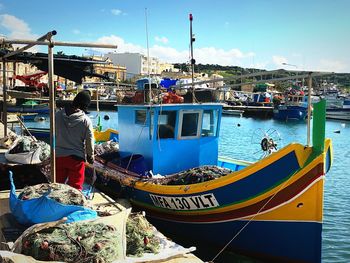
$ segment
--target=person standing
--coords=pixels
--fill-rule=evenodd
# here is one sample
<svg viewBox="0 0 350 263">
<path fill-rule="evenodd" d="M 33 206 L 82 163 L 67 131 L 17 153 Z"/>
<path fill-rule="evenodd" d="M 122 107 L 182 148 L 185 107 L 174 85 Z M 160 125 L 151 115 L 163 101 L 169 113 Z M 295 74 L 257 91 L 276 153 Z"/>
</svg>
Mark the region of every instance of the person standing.
<svg viewBox="0 0 350 263">
<path fill-rule="evenodd" d="M 92 122 L 89 117 L 85 114 L 91 101 L 91 97 L 89 91 L 82 91 L 77 94 L 72 103 L 56 113 L 56 181 L 59 183 L 65 183 L 79 190 L 82 190 L 84 181 L 85 165 L 85 161 L 93 164 L 94 158 L 94 142 Z"/>
</svg>

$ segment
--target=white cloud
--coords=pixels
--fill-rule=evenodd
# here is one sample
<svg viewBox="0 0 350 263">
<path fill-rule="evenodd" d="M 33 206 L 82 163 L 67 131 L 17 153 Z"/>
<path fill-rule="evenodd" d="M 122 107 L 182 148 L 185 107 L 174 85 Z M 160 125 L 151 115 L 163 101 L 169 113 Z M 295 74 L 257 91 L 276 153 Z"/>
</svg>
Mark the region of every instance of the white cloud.
<svg viewBox="0 0 350 263">
<path fill-rule="evenodd" d="M 32 33 L 30 28 L 26 22 L 14 16 L 7 14 L 2 14 L 4 15 L 0 15 L 0 26 L 4 28 L 9 31 L 9 34 L 7 34 L 7 37 L 11 38 L 22 39 L 34 39 L 38 37 L 37 35 Z"/>
<path fill-rule="evenodd" d="M 159 58 L 162 62 L 163 61 L 171 63 L 181 62 L 185 62 L 189 60 L 189 55 L 188 51 L 179 51 L 174 48 L 170 47 L 166 47 L 157 45 L 154 45 L 154 46 L 150 48 L 150 56 Z"/>
<path fill-rule="evenodd" d="M 157 42 L 163 42 L 161 43 L 167 44 L 169 42 L 168 38 L 164 37 L 165 36 L 162 37 L 156 36 L 155 39 Z"/>
<path fill-rule="evenodd" d="M 38 37 L 38 35 L 32 33 L 30 28 L 26 22 L 14 16 L 7 14 L 3 14 L 1 15 L 0 16 L 0 29 L 3 28 L 9 32 L 5 34 L 4 34 L 6 38 L 13 39 L 27 39 L 31 40 L 39 38 Z M 31 52 L 35 52 L 40 48 L 36 46 L 31 48 L 27 50 Z M 22 45 L 14 45 L 14 47 L 24 46 Z"/>
<path fill-rule="evenodd" d="M 106 52 L 104 53 L 116 51 L 119 53 L 129 52 L 132 53 L 140 53 L 144 54 L 146 53 L 146 49 L 141 46 L 130 43 L 126 43 L 123 39 L 119 37 L 114 35 L 109 35 L 111 36 L 104 36 L 98 39 L 97 38 L 97 43 L 106 44 L 111 44 L 116 45 L 118 46 L 117 50 L 113 50 L 109 49 L 110 50 L 104 49 L 98 49 L 102 52 Z"/>
<path fill-rule="evenodd" d="M 118 16 L 118 15 L 122 14 L 122 11 L 118 9 L 111 9 L 111 13 L 114 15 Z"/>
<path fill-rule="evenodd" d="M 348 72 L 349 70 L 350 69 L 346 67 L 348 66 L 343 62 L 338 60 L 320 59 L 319 63 L 317 63 L 317 65 L 313 67 L 313 70 L 321 71 L 336 72 Z"/>
<path fill-rule="evenodd" d="M 280 66 L 284 64 L 282 63 L 288 63 L 288 61 L 285 57 L 281 56 L 274 55 L 273 57 L 272 55 L 272 59 L 273 63 L 278 67 L 282 67 Z"/>
<path fill-rule="evenodd" d="M 256 62 L 248 65 L 249 68 L 262 69 L 266 69 L 269 63 L 266 61 L 262 61 L 260 62 Z"/>
<path fill-rule="evenodd" d="M 209 64 L 232 65 L 237 65 L 248 64 L 247 59 L 256 55 L 252 52 L 245 53 L 237 49 L 226 50 L 222 49 L 218 49 L 214 47 L 205 47 L 203 48 L 198 48 L 194 49 L 194 58 L 196 59 L 196 63 Z M 178 50 L 174 48 L 157 45 L 153 45 L 155 46 L 150 47 L 150 56 L 159 58 L 161 61 L 165 61 L 171 63 L 178 63 L 185 62 L 189 61 L 189 50 Z M 115 44 L 119 47 L 115 50 L 98 49 L 99 51 L 104 53 L 111 52 L 115 51 L 119 53 L 123 53 L 125 52 L 147 54 L 147 49 L 142 46 L 127 42 L 122 38 L 118 36 L 114 35 L 104 36 L 97 40 L 98 43 L 109 44 Z"/>
<path fill-rule="evenodd" d="M 80 34 L 81 33 L 80 30 L 76 29 L 74 29 L 71 31 L 75 34 Z"/>
</svg>

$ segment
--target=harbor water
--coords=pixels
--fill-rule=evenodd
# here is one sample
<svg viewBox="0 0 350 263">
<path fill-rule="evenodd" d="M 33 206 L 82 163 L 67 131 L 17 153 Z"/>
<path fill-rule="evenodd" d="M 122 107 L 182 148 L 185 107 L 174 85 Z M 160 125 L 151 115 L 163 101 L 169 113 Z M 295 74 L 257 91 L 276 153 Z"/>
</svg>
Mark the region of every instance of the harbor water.
<svg viewBox="0 0 350 263">
<path fill-rule="evenodd" d="M 324 218 L 322 242 L 322 262 L 350 262 L 350 204 L 349 200 L 350 192 L 350 122 L 338 121 L 327 121 L 326 126 L 326 137 L 331 138 L 333 142 L 334 156 L 333 165 L 330 171 L 326 176 L 325 184 L 324 203 Z M 271 119 L 259 119 L 231 116 L 223 116 L 220 134 L 219 155 L 249 161 L 256 161 L 263 157 L 265 153 L 260 150 L 260 142 L 264 133 L 273 138 L 277 144 L 278 149 L 292 142 L 298 142 L 306 144 L 307 140 L 307 127 L 305 122 L 282 122 Z M 117 122 L 118 116 L 117 112 L 100 112 L 102 128 L 113 128 L 117 129 Z M 49 127 L 49 121 L 41 122 L 27 122 L 27 127 L 45 128 Z M 89 114 L 95 126 L 98 120 L 96 111 Z M 254 260 L 243 258 L 235 262 L 254 262 Z M 105 114 L 109 116 L 109 120 L 104 119 Z M 236 234 L 232 232 L 232 237 Z"/>
</svg>

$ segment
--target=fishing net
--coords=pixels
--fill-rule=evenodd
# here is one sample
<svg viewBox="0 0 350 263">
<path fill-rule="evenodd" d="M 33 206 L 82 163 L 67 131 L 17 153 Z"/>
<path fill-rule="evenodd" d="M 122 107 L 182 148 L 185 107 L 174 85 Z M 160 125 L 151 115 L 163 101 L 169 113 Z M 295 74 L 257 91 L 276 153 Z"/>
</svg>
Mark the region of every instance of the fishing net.
<svg viewBox="0 0 350 263">
<path fill-rule="evenodd" d="M 126 235 L 127 247 L 126 252 L 127 256 L 135 256 L 139 257 L 146 253 L 155 253 L 155 254 L 159 253 L 160 246 L 160 242 L 159 238 L 155 235 L 155 231 L 153 226 L 149 223 L 143 215 L 138 213 L 139 214 L 131 214 L 128 219 L 126 225 Z"/>
<path fill-rule="evenodd" d="M 108 141 L 95 145 L 94 150 L 96 155 L 100 155 L 109 153 L 118 152 L 119 150 L 119 143 L 111 140 L 112 141 Z"/>
<path fill-rule="evenodd" d="M 171 179 L 166 183 L 169 185 L 181 185 L 194 184 L 212 180 L 219 178 L 228 174 L 232 173 L 232 170 L 229 169 L 216 166 L 200 166 L 202 167 L 198 167 L 183 171 L 171 176 Z"/>
<path fill-rule="evenodd" d="M 75 205 L 84 206 L 86 203 L 86 199 L 82 193 L 78 190 L 68 185 L 64 184 L 54 183 L 49 184 L 45 182 L 44 184 L 40 184 L 32 186 L 28 186 L 23 189 L 18 198 L 22 200 L 26 200 L 40 197 L 46 193 L 50 190 L 51 191 L 48 197 L 55 200 L 60 203 L 67 205 Z"/>
<path fill-rule="evenodd" d="M 23 136 L 18 139 L 17 144 L 8 152 L 11 154 L 26 153 L 26 152 L 30 153 L 31 152 L 36 153 L 34 152 L 40 151 L 39 157 L 40 161 L 43 161 L 50 157 L 50 146 L 46 143 L 42 141 L 33 141 L 32 137 L 24 136 Z"/>
<path fill-rule="evenodd" d="M 22 249 L 21 253 L 32 257 L 38 260 L 49 261 L 78 262 L 80 263 L 111 262 L 116 259 L 122 257 L 120 254 L 121 241 L 118 237 L 119 235 L 115 227 L 103 223 L 83 222 L 76 222 L 78 223 L 63 224 L 53 227 L 46 228 L 28 235 L 22 240 Z"/>
</svg>

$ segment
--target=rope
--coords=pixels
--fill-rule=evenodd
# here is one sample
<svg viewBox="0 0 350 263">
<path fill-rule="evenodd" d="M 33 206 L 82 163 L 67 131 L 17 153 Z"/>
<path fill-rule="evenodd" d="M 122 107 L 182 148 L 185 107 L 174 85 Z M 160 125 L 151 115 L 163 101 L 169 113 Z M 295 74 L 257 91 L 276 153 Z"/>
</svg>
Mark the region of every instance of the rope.
<svg viewBox="0 0 350 263">
<path fill-rule="evenodd" d="M 210 262 L 214 262 L 219 255 L 225 250 L 240 233 L 255 219 L 266 206 L 279 192 L 284 186 L 288 183 L 295 173 L 290 177 L 290 178 L 281 185 L 278 189 L 267 201 L 258 211 L 258 212 L 249 219 L 246 223 L 233 237 L 215 256 Z"/>
<path fill-rule="evenodd" d="M 146 117 L 141 130 L 138 136 L 138 138 L 135 144 L 136 146 L 139 143 L 141 135 L 145 127 L 147 120 L 147 109 L 146 111 Z M 134 155 L 134 154 L 133 152 L 130 156 L 126 169 L 127 170 L 128 170 L 131 163 L 132 159 Z"/>
</svg>

